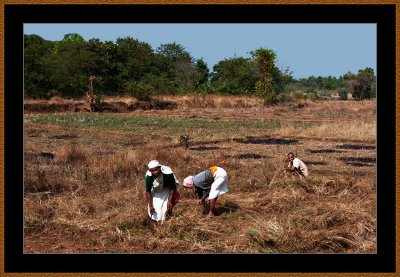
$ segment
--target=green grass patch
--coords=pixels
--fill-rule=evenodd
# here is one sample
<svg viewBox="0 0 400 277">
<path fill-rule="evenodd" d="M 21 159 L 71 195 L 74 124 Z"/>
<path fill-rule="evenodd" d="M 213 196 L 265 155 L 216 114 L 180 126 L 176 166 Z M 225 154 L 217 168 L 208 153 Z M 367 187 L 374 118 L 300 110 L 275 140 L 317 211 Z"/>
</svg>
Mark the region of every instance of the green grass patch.
<svg viewBox="0 0 400 277">
<path fill-rule="evenodd" d="M 72 128 L 79 128 L 97 130 L 110 130 L 123 131 L 148 132 L 152 130 L 162 130 L 163 133 L 169 134 L 186 132 L 192 130 L 218 130 L 222 131 L 243 129 L 248 130 L 260 129 L 263 130 L 273 130 L 281 128 L 281 123 L 275 120 L 269 121 L 257 120 L 249 121 L 237 120 L 223 121 L 225 120 L 191 119 L 181 119 L 161 118 L 138 116 L 130 116 L 110 114 L 101 114 L 89 113 L 87 114 L 57 114 L 29 115 L 25 115 L 25 120 L 34 124 L 49 125 L 53 125 Z"/>
</svg>

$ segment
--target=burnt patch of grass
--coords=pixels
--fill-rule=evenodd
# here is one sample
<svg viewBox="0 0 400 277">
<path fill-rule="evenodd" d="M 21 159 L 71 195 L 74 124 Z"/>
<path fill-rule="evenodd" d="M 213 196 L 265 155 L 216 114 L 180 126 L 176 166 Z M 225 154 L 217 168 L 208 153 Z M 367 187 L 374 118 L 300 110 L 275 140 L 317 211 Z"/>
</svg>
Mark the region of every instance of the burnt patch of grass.
<svg viewBox="0 0 400 277">
<path fill-rule="evenodd" d="M 305 159 L 304 163 L 307 165 L 327 165 L 327 162 L 315 161 L 306 161 Z"/>
<path fill-rule="evenodd" d="M 240 143 L 249 144 L 257 144 L 276 145 L 284 145 L 293 144 L 297 144 L 300 142 L 296 139 L 284 139 L 266 138 L 260 138 L 248 137 L 244 139 L 239 138 L 233 140 Z"/>
<path fill-rule="evenodd" d="M 344 145 L 339 145 L 335 147 L 339 149 L 343 149 L 360 150 L 375 150 L 376 148 L 376 146 L 364 145 L 347 144 L 342 144 Z"/>
<path fill-rule="evenodd" d="M 362 176 L 370 174 L 368 172 L 362 171 L 355 171 L 351 173 Z"/>
<path fill-rule="evenodd" d="M 221 147 L 211 146 L 207 147 L 201 146 L 197 147 L 190 147 L 187 149 L 197 151 L 201 151 L 216 150 L 221 149 Z"/>
<path fill-rule="evenodd" d="M 73 134 L 63 134 L 51 136 L 48 138 L 55 139 L 74 139 L 79 137 L 77 136 L 79 135 L 75 134 L 71 133 Z"/>
<path fill-rule="evenodd" d="M 41 152 L 40 155 L 46 159 L 53 160 L 55 156 L 53 153 L 47 152 Z"/>
<path fill-rule="evenodd" d="M 308 152 L 313 153 L 341 153 L 343 152 L 338 150 L 332 149 L 321 149 L 315 150 L 309 149 Z"/>
<path fill-rule="evenodd" d="M 350 165 L 356 167 L 369 167 L 373 165 L 369 164 L 355 162 L 350 162 L 352 163 L 347 163 L 345 164 Z"/>
<path fill-rule="evenodd" d="M 371 166 L 376 163 L 376 159 L 375 158 L 361 157 L 342 157 L 338 159 L 344 162 L 344 163 L 348 165 L 360 167 Z"/>
</svg>

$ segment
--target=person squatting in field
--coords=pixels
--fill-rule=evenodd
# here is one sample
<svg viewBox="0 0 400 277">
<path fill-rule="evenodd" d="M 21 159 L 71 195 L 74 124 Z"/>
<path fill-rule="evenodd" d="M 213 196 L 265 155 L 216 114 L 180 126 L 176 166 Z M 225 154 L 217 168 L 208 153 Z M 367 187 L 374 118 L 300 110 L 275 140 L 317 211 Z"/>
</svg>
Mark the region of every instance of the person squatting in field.
<svg viewBox="0 0 400 277">
<path fill-rule="evenodd" d="M 209 200 L 209 210 L 207 214 L 206 219 L 211 219 L 214 215 L 214 209 L 218 196 L 228 192 L 227 182 L 228 180 L 228 176 L 226 172 L 222 167 L 212 166 L 208 168 L 194 176 L 189 176 L 184 179 L 183 183 L 183 187 L 192 189 L 195 194 L 196 192 L 200 200 L 199 199 L 199 204 L 204 205 L 207 196 Z"/>
<path fill-rule="evenodd" d="M 295 173 L 300 175 L 300 177 L 307 177 L 308 175 L 308 171 L 307 167 L 304 162 L 297 158 L 296 156 L 296 159 L 293 152 L 289 152 L 287 156 L 288 158 L 288 165 L 284 170 Z"/>
<path fill-rule="evenodd" d="M 146 193 L 146 197 L 148 204 L 148 213 L 152 220 L 159 221 L 164 221 L 167 216 L 171 216 L 173 208 L 176 205 L 180 198 L 180 195 L 177 189 L 178 189 L 179 183 L 170 167 L 161 164 L 156 160 L 151 160 L 148 165 L 149 170 L 146 172 L 145 179 Z"/>
</svg>

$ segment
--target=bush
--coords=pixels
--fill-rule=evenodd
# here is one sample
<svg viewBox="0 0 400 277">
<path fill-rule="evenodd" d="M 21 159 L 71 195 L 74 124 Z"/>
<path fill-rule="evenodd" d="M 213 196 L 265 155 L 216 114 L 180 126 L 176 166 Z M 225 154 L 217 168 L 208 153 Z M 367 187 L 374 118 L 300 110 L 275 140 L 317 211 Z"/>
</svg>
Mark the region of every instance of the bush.
<svg viewBox="0 0 400 277">
<path fill-rule="evenodd" d="M 339 98 L 341 100 L 346 100 L 348 99 L 347 94 L 347 92 L 345 88 L 340 88 L 338 92 Z"/>
<path fill-rule="evenodd" d="M 137 82 L 134 82 L 130 81 L 125 84 L 125 93 L 135 98 L 140 101 L 150 101 L 151 99 L 152 91 L 154 90 L 153 86 L 150 85 L 141 81 Z"/>
</svg>

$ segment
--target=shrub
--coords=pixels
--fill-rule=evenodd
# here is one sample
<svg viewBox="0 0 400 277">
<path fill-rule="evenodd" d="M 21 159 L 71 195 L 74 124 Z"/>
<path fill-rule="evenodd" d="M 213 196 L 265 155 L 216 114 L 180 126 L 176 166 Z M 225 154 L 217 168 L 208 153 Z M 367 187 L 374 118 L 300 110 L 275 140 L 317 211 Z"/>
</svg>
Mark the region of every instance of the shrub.
<svg viewBox="0 0 400 277">
<path fill-rule="evenodd" d="M 150 101 L 151 99 L 152 91 L 154 90 L 153 86 L 150 85 L 141 81 L 137 82 L 130 82 L 132 81 L 125 83 L 125 93 L 135 98 L 140 101 Z"/>
<path fill-rule="evenodd" d="M 345 88 L 340 88 L 338 92 L 339 98 L 341 100 L 347 100 L 347 92 Z"/>
<path fill-rule="evenodd" d="M 189 148 L 189 142 L 192 138 L 188 135 L 181 135 L 179 139 L 179 145 L 184 146 L 184 148 L 187 148 L 185 149 Z"/>
</svg>

